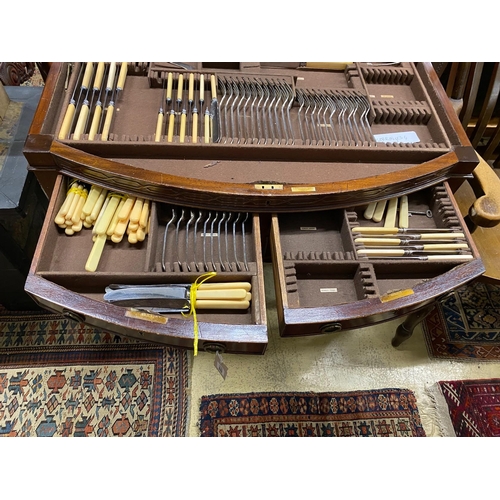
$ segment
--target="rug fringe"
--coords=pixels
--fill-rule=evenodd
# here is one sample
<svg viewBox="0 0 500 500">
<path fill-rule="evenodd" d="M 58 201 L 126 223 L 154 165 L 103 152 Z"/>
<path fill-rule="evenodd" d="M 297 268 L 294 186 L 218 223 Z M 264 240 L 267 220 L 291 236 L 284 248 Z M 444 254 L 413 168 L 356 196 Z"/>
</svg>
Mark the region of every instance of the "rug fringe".
<svg viewBox="0 0 500 500">
<path fill-rule="evenodd" d="M 431 404 L 429 405 L 432 410 L 429 414 L 429 417 L 432 421 L 432 427 L 437 428 L 440 437 L 456 437 L 453 425 L 448 410 L 448 406 L 440 388 L 439 382 L 425 388 L 426 395 L 429 397 Z"/>
</svg>

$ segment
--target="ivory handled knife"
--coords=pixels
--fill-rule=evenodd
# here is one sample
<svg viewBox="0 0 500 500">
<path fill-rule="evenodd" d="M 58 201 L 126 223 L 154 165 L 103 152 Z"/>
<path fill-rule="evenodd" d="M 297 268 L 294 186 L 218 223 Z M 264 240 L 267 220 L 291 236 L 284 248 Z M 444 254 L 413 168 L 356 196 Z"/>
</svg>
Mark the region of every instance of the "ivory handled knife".
<svg viewBox="0 0 500 500">
<path fill-rule="evenodd" d="M 464 232 L 458 232 L 454 230 L 444 228 L 426 229 L 413 229 L 411 230 L 403 228 L 373 227 L 367 226 L 369 227 L 358 226 L 351 229 L 355 236 L 360 235 L 378 235 L 376 236 L 385 235 L 390 235 L 405 234 L 414 239 L 418 239 L 425 235 L 426 238 L 439 239 L 444 239 L 465 238 Z"/>
<path fill-rule="evenodd" d="M 383 246 L 371 246 L 366 250 L 380 251 L 391 250 L 400 251 L 412 250 L 429 251 L 452 251 L 464 249 L 468 249 L 469 248 L 467 244 L 463 243 L 443 244 L 439 243 L 437 244 L 416 244 L 402 248 L 398 248 Z M 358 253 L 365 249 L 359 248 Z"/>
<path fill-rule="evenodd" d="M 357 244 L 362 244 L 366 246 L 403 246 L 414 245 L 418 242 L 425 244 L 461 243 L 465 240 L 459 238 L 449 239 L 450 238 L 442 239 L 436 239 L 428 238 L 422 234 L 422 238 L 416 239 L 404 238 L 376 237 L 372 238 L 368 237 L 363 237 L 355 238 L 354 241 Z"/>
<path fill-rule="evenodd" d="M 445 248 L 444 245 L 437 245 L 438 248 L 422 248 L 413 249 L 403 248 L 405 249 L 390 248 L 376 249 L 374 248 L 357 250 L 357 254 L 369 257 L 378 256 L 387 256 L 400 257 L 412 255 L 416 253 L 424 253 L 428 252 L 432 253 L 434 251 L 441 252 L 444 254 L 446 251 L 455 252 L 460 248 Z M 451 255 L 446 255 L 445 257 L 442 255 L 438 255 L 439 258 L 457 257 L 457 253 L 455 256 Z M 458 257 L 464 257 L 464 254 L 458 254 Z M 429 245 L 425 245 L 425 247 L 428 247 Z M 431 245 L 433 247 L 435 245 Z"/>
<path fill-rule="evenodd" d="M 116 305 L 125 306 L 160 312 L 182 312 L 190 307 L 190 284 L 133 285 L 123 285 L 111 284 L 105 290 L 104 300 Z M 249 286 L 235 288 L 227 286 L 223 288 L 204 288 L 203 283 L 196 292 L 196 301 L 195 308 L 200 309 L 248 309 L 252 296 L 250 292 L 245 289 Z"/>
<path fill-rule="evenodd" d="M 398 256 L 391 256 L 385 255 L 373 256 L 371 257 L 380 260 L 392 260 L 400 262 L 407 260 L 434 261 L 463 261 L 472 260 L 473 256 L 469 254 L 438 254 L 434 255 L 422 255 Z"/>
</svg>

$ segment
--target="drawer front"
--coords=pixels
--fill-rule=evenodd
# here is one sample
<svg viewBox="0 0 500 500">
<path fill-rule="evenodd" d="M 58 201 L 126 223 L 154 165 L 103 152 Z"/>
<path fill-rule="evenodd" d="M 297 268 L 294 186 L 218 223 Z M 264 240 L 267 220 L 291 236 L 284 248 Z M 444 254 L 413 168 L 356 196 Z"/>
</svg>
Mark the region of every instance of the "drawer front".
<svg viewBox="0 0 500 500">
<path fill-rule="evenodd" d="M 409 314 L 430 304 L 438 298 L 482 274 L 484 267 L 473 241 L 461 216 L 449 187 L 446 183 L 386 202 L 381 218 L 371 213 L 374 206 L 365 205 L 348 209 L 296 214 L 277 214 L 272 217 L 271 240 L 280 332 L 282 336 L 309 335 L 352 329 L 386 321 Z M 404 217 L 407 209 L 410 216 Z M 388 226 L 396 228 L 389 231 Z"/>
<path fill-rule="evenodd" d="M 93 231 L 100 225 L 97 220 L 92 226 L 68 235 L 66 230 L 56 224 L 56 217 L 71 191 L 68 187 L 68 177 L 58 176 L 25 288 L 28 293 L 43 307 L 64 314 L 74 320 L 142 340 L 192 349 L 194 345 L 194 317 L 178 312 L 160 313 L 144 309 L 152 305 L 137 304 L 117 305 L 104 300 L 105 288 L 112 284 L 129 285 L 162 285 L 193 284 L 200 275 L 214 273 L 206 283 L 225 283 L 244 282 L 250 286 L 249 307 L 230 305 L 221 309 L 201 309 L 201 301 L 196 315 L 198 326 L 198 350 L 262 354 L 267 346 L 267 326 L 261 250 L 259 217 L 251 214 L 230 214 L 223 212 L 210 212 L 149 202 L 149 223 L 146 237 L 134 243 L 134 237 L 125 233 L 122 240 L 113 239 L 119 231 L 115 231 L 106 241 L 94 270 L 87 270 L 91 254 L 97 247 L 93 240 Z"/>
</svg>

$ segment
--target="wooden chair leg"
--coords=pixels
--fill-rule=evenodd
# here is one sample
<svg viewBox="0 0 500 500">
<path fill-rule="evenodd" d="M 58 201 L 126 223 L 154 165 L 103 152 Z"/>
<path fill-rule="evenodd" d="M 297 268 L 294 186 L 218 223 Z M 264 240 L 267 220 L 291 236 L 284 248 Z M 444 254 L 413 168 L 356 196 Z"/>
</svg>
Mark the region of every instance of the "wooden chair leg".
<svg viewBox="0 0 500 500">
<path fill-rule="evenodd" d="M 398 347 L 403 342 L 411 337 L 416 326 L 425 319 L 425 318 L 432 310 L 435 306 L 435 302 L 407 316 L 407 318 L 399 325 L 393 338 L 391 343 L 393 347 Z"/>
</svg>

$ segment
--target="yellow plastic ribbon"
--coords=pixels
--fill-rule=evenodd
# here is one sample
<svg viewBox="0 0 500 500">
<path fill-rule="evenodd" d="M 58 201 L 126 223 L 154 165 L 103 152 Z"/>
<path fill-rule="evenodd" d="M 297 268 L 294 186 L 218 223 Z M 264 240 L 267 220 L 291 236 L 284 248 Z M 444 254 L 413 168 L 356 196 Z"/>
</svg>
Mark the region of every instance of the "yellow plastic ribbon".
<svg viewBox="0 0 500 500">
<path fill-rule="evenodd" d="M 77 179 L 73 179 L 69 186 L 67 193 L 68 196 L 71 193 L 76 193 L 74 194 L 85 198 L 86 199 L 88 195 L 88 190 L 84 187 L 79 187 L 79 184 Z"/>
<path fill-rule="evenodd" d="M 193 316 L 194 342 L 194 356 L 197 356 L 198 348 L 198 326 L 196 310 L 196 297 L 197 291 L 200 285 L 217 274 L 216 272 L 208 272 L 198 277 L 195 282 L 191 285 L 190 290 L 190 308 L 189 312 L 181 314 L 185 317 Z"/>
</svg>

